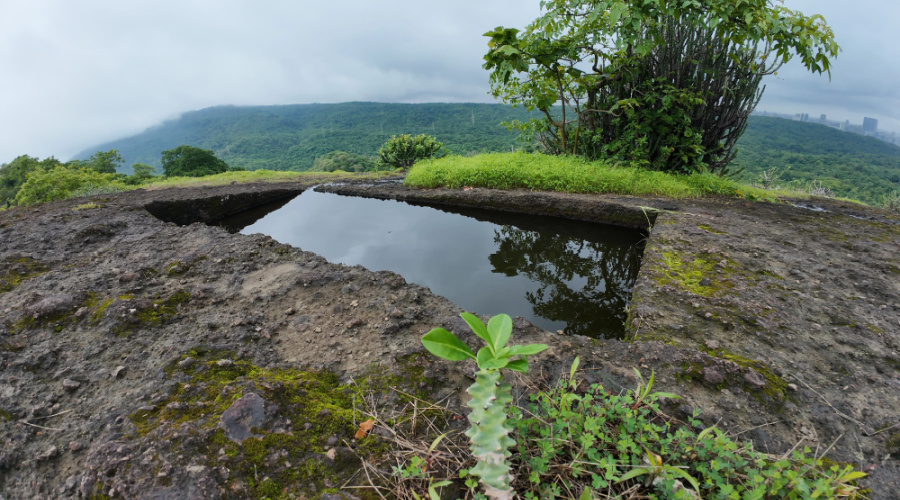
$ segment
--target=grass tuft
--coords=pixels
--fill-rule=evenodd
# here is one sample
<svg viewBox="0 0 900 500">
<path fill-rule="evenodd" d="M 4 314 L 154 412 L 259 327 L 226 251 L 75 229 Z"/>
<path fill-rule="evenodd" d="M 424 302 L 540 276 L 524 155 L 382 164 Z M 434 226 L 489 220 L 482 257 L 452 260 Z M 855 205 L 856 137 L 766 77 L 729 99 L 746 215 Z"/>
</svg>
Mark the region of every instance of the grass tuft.
<svg viewBox="0 0 900 500">
<path fill-rule="evenodd" d="M 453 156 L 418 162 L 407 174 L 405 184 L 412 187 L 427 188 L 447 187 L 451 188 L 476 187 L 499 189 L 524 189 L 578 193 L 610 193 L 643 196 L 662 196 L 672 198 L 695 198 L 709 196 L 723 196 L 757 200 L 774 201 L 781 197 L 808 198 L 809 194 L 799 191 L 760 189 L 709 173 L 698 173 L 685 176 L 647 170 L 600 161 L 590 162 L 575 156 L 554 156 L 518 152 L 482 154 L 469 157 Z"/>
</svg>

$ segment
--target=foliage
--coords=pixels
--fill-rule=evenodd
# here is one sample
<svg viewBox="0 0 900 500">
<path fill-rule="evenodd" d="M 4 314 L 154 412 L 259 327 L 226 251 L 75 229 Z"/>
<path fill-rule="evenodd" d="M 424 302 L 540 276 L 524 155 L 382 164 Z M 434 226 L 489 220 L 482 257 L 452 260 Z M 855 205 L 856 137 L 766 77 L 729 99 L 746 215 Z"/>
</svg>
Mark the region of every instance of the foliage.
<svg viewBox="0 0 900 500">
<path fill-rule="evenodd" d="M 737 443 L 713 426 L 698 433 L 673 421 L 658 410 L 658 399 L 676 397 L 670 393 L 652 393 L 653 376 L 645 383 L 637 371 L 639 383 L 634 391 L 612 394 L 600 385 L 592 385 L 588 390 L 581 389 L 575 378 L 578 361 L 576 357 L 567 381 L 561 381 L 555 388 L 533 395 L 527 409 L 514 409 L 517 477 L 523 478 L 514 485 L 525 499 L 584 498 L 616 498 L 627 491 L 631 497 L 724 499 L 731 498 L 831 498 L 857 495 L 856 480 L 866 475 L 847 466 L 829 465 L 819 457 L 812 457 L 808 448 L 783 457 L 767 455 L 753 450 L 751 444 Z M 690 419 L 691 428 L 701 426 L 699 421 Z"/>
<path fill-rule="evenodd" d="M 156 168 L 150 165 L 145 164 L 141 163 L 136 163 L 132 165 L 132 171 L 133 173 L 131 177 L 141 182 L 152 179 L 153 177 L 157 176 Z"/>
<path fill-rule="evenodd" d="M 589 162 L 579 157 L 520 153 L 485 154 L 467 158 L 454 156 L 417 163 L 408 173 L 404 182 L 412 187 L 431 188 L 441 187 L 460 188 L 465 186 L 501 189 L 522 189 L 590 193 L 614 193 L 644 196 L 664 196 L 674 198 L 689 198 L 707 196 L 726 196 L 752 199 L 775 200 L 777 196 L 809 197 L 803 192 L 771 191 L 751 187 L 710 173 L 694 173 L 684 177 L 626 166 L 616 166 L 604 161 Z"/>
<path fill-rule="evenodd" d="M 108 151 L 98 151 L 87 160 L 82 166 L 87 167 L 99 173 L 111 174 L 115 174 L 118 168 L 124 162 L 118 150 L 113 149 Z"/>
<path fill-rule="evenodd" d="M 471 154 L 506 150 L 529 146 L 517 143 L 518 134 L 501 125 L 504 121 L 527 120 L 530 113 L 501 104 L 457 104 L 435 103 L 412 104 L 355 102 L 351 103 L 272 106 L 221 106 L 186 113 L 179 118 L 149 129 L 139 135 L 114 141 L 79 153 L 78 158 L 86 158 L 98 148 L 119 150 L 128 165 L 138 161 L 161 168 L 159 152 L 185 143 L 211 150 L 231 166 L 253 170 L 258 169 L 303 171 L 312 169 L 315 159 L 334 151 L 342 151 L 368 157 L 377 156 L 378 149 L 393 135 L 425 133 L 434 136 L 444 144 L 444 148 L 457 154 Z"/>
<path fill-rule="evenodd" d="M 60 164 L 50 169 L 38 169 L 27 174 L 27 180 L 21 187 L 16 196 L 16 202 L 20 205 L 27 205 L 65 199 L 73 197 L 121 191 L 129 189 L 126 185 L 116 179 L 114 174 L 104 174 L 93 170 L 68 168 Z"/>
<path fill-rule="evenodd" d="M 379 170 L 379 166 L 375 159 L 343 151 L 333 151 L 315 159 L 311 171 L 318 171 L 331 172 L 339 170 L 346 172 L 363 172 Z"/>
<path fill-rule="evenodd" d="M 818 73 L 830 72 L 830 59 L 838 54 L 832 32 L 820 15 L 807 16 L 775 4 L 774 0 L 735 2 L 728 0 L 550 0 L 541 3 L 546 12 L 523 31 L 499 27 L 484 35 L 490 37 L 485 69 L 491 70 L 492 94 L 511 104 L 524 104 L 528 110 L 539 110 L 544 118 L 531 120 L 522 127 L 539 138 L 549 152 L 582 154 L 594 159 L 610 155 L 619 159 L 640 160 L 646 167 L 682 173 L 704 168 L 719 171 L 733 158 L 732 148 L 760 95 L 757 89 L 762 77 L 775 72 L 796 53 L 807 70 Z"/>
<path fill-rule="evenodd" d="M 378 152 L 379 158 L 383 164 L 398 168 L 409 169 L 416 161 L 433 158 L 438 154 L 444 145 L 433 138 L 424 134 L 413 136 L 406 134 L 398 136 L 392 136 L 382 147 Z"/>
<path fill-rule="evenodd" d="M 880 204 L 883 197 L 900 188 L 900 147 L 876 139 L 842 131 L 820 124 L 787 120 L 773 117 L 751 116 L 745 133 L 738 143 L 739 151 L 735 163 L 744 170 L 739 179 L 761 185 L 765 184 L 764 173 L 768 172 L 771 185 L 805 190 L 813 181 L 830 190 L 838 197 L 856 199 L 872 205 Z"/>
<path fill-rule="evenodd" d="M 510 468 L 508 448 L 515 444 L 509 436 L 510 429 L 505 408 L 512 401 L 510 386 L 502 381 L 500 369 L 505 368 L 524 373 L 528 370 L 527 356 L 537 354 L 547 349 L 547 345 L 539 344 L 507 346 L 512 330 L 512 319 L 506 314 L 496 315 L 489 320 L 487 327 L 474 315 L 462 312 L 461 316 L 477 336 L 487 343 L 476 354 L 455 335 L 442 328 L 434 328 L 422 338 L 422 343 L 429 352 L 444 359 L 455 361 L 471 359 L 476 361 L 479 370 L 476 374 L 476 380 L 467 391 L 472 397 L 467 404 L 472 410 L 468 416 L 471 426 L 465 434 L 471 439 L 471 450 L 478 463 L 468 473 L 480 478 L 488 497 L 500 499 L 512 498 L 513 492 L 510 486 Z"/>
<path fill-rule="evenodd" d="M 881 201 L 881 206 L 887 210 L 888 210 L 900 213 L 900 191 L 895 191 L 889 194 L 884 195 Z"/>
<path fill-rule="evenodd" d="M 162 164 L 164 175 L 168 177 L 199 177 L 221 173 L 229 170 L 227 163 L 216 157 L 212 151 L 186 145 L 182 145 L 173 149 L 162 151 Z"/>
<path fill-rule="evenodd" d="M 64 165 L 54 157 L 50 157 L 43 160 L 25 155 L 21 155 L 8 164 L 0 165 L 0 203 L 5 204 L 9 204 L 13 203 L 19 190 L 26 180 L 27 175 L 31 172 L 38 170 L 47 169 Z"/>
</svg>

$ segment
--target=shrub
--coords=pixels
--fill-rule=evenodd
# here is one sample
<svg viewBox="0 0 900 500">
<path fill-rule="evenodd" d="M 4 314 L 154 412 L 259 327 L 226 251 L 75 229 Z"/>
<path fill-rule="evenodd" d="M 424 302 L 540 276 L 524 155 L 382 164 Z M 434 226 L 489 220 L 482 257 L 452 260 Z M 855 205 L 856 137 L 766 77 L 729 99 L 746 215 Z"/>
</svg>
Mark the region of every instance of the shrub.
<svg viewBox="0 0 900 500">
<path fill-rule="evenodd" d="M 437 141 L 433 137 L 423 134 L 416 136 L 405 135 L 397 136 L 392 136 L 382 147 L 379 151 L 380 160 L 385 164 L 390 165 L 396 168 L 402 168 L 407 169 L 419 160 L 431 158 L 438 154 L 444 144 Z"/>
<path fill-rule="evenodd" d="M 75 197 L 122 191 L 127 190 L 127 186 L 118 180 L 114 174 L 105 174 L 87 169 L 73 169 L 62 166 L 57 166 L 51 169 L 42 169 L 33 171 L 27 174 L 26 180 L 19 190 L 16 196 L 16 202 L 20 205 L 30 205 Z"/>
<path fill-rule="evenodd" d="M 197 177 L 211 175 L 225 172 L 229 170 L 227 163 L 216 157 L 213 151 L 186 145 L 182 145 L 170 150 L 162 151 L 162 164 L 165 177 L 181 176 L 186 177 Z"/>
<path fill-rule="evenodd" d="M 780 457 L 754 451 L 751 444 L 735 442 L 714 426 L 697 433 L 660 412 L 656 401 L 671 394 L 651 392 L 653 376 L 645 383 L 638 371 L 638 387 L 633 391 L 613 394 L 597 383 L 584 391 L 574 378 L 578 361 L 577 357 L 567 381 L 561 381 L 555 388 L 533 395 L 527 409 L 514 409 L 512 421 L 515 425 L 517 477 L 523 478 L 515 486 L 525 499 L 584 498 L 616 498 L 620 495 L 643 498 L 723 499 L 738 498 L 782 499 L 857 497 L 856 480 L 865 476 L 848 465 L 841 466 L 811 455 L 809 447 Z M 691 428 L 701 426 L 699 421 L 690 419 Z"/>
</svg>

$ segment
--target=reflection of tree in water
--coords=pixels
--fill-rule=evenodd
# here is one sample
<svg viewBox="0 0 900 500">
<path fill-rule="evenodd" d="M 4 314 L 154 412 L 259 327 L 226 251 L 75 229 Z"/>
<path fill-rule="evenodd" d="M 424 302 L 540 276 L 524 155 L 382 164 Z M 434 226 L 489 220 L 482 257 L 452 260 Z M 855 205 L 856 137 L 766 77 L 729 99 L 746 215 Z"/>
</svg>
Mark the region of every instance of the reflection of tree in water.
<svg viewBox="0 0 900 500">
<path fill-rule="evenodd" d="M 615 245 L 589 242 L 549 233 L 541 233 L 522 230 L 512 226 L 504 226 L 495 233 L 494 240 L 500 247 L 489 258 L 495 272 L 513 276 L 522 274 L 541 285 L 538 290 L 526 293 L 526 298 L 533 306 L 534 314 L 550 320 L 567 322 L 566 333 L 598 337 L 621 335 L 626 317 L 626 305 L 639 268 L 639 253 L 633 245 Z M 580 290 L 571 289 L 573 278 L 577 283 L 586 282 Z"/>
</svg>

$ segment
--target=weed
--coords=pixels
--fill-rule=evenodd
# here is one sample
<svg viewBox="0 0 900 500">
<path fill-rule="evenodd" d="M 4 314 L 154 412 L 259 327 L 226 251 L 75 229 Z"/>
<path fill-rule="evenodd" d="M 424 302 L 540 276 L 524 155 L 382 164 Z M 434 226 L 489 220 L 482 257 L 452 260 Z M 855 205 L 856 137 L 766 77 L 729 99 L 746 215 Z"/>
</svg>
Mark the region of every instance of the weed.
<svg viewBox="0 0 900 500">
<path fill-rule="evenodd" d="M 515 443 L 508 436 L 510 429 L 507 418 L 506 407 L 512 400 L 510 386 L 502 381 L 500 369 L 505 368 L 524 373 L 528 370 L 527 356 L 543 352 L 548 346 L 544 344 L 534 344 L 522 346 L 506 346 L 512 331 L 512 320 L 507 314 L 493 316 L 486 327 L 474 314 L 462 313 L 462 317 L 477 336 L 488 344 L 476 354 L 456 336 L 442 328 L 433 329 L 422 338 L 422 342 L 428 351 L 439 357 L 453 361 L 475 360 L 479 369 L 476 375 L 476 380 L 467 391 L 472 397 L 467 404 L 473 411 L 468 415 L 471 426 L 465 434 L 471 439 L 471 451 L 478 462 L 468 473 L 479 477 L 488 497 L 494 499 L 510 499 L 515 495 L 510 486 L 509 461 L 510 453 L 506 450 Z"/>
</svg>

